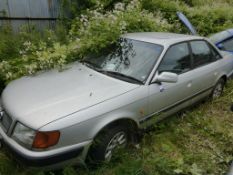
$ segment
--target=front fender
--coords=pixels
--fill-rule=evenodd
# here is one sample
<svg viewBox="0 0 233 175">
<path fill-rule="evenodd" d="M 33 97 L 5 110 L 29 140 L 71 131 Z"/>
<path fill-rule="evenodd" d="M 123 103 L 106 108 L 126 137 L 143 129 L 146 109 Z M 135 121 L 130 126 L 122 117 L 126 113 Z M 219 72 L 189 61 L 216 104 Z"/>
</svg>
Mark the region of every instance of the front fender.
<svg viewBox="0 0 233 175">
<path fill-rule="evenodd" d="M 109 116 L 105 117 L 97 123 L 98 124 L 94 126 L 90 133 L 90 135 L 93 139 L 94 138 L 99 134 L 97 133 L 100 133 L 103 128 L 105 128 L 112 123 L 113 123 L 120 120 L 129 120 L 135 123 L 139 129 L 139 123 L 133 116 L 133 114 L 127 113 L 123 113 L 121 114 L 116 114 Z"/>
<path fill-rule="evenodd" d="M 109 124 L 117 120 L 122 119 L 127 119 L 131 120 L 137 124 L 138 125 L 140 124 L 139 123 L 135 118 L 132 112 L 122 112 L 116 111 L 113 113 L 105 114 L 105 115 L 87 120 L 77 124 L 64 128 L 60 129 L 61 134 L 60 137 L 59 143 L 55 146 L 52 148 L 57 148 L 72 145 L 83 142 L 89 140 L 93 140 L 98 133 Z M 49 124 L 45 127 L 41 128 L 41 130 L 49 130 Z"/>
</svg>

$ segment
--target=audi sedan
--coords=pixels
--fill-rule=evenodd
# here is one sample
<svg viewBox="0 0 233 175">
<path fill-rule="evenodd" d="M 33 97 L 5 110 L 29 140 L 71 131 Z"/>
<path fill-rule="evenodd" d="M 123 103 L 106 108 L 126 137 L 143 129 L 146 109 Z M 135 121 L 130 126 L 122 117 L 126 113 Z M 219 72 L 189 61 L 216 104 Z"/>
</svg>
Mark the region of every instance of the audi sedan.
<svg viewBox="0 0 233 175">
<path fill-rule="evenodd" d="M 220 51 L 204 37 L 166 33 L 130 33 L 122 36 L 117 42 L 98 54 L 91 54 L 82 60 L 66 66 L 63 71 L 53 70 L 21 78 L 12 82 L 6 87 L 1 96 L 0 123 L 0 133 L 3 144 L 20 160 L 32 166 L 59 166 L 69 163 L 85 162 L 87 159 L 93 162 L 109 162 L 119 148 L 125 147 L 128 143 L 132 142 L 140 130 L 152 125 L 157 122 L 204 98 L 218 98 L 222 93 L 228 78 L 233 72 L 233 56 Z"/>
</svg>

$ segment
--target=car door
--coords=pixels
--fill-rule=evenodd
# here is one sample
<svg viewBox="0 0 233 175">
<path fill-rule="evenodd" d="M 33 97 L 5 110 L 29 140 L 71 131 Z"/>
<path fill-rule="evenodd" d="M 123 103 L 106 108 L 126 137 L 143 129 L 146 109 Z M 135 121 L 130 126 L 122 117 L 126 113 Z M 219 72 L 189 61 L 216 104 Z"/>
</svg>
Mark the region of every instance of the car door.
<svg viewBox="0 0 233 175">
<path fill-rule="evenodd" d="M 148 121 L 148 123 L 155 122 L 165 117 L 171 113 L 181 108 L 182 105 L 187 104 L 186 98 L 190 95 L 191 81 L 191 77 L 192 73 L 190 72 L 191 68 L 191 58 L 189 48 L 187 42 L 182 42 L 184 43 L 179 43 L 170 47 L 167 51 L 162 60 L 157 70 L 156 74 L 160 74 L 163 72 L 170 72 L 178 74 L 178 82 L 174 83 L 167 83 L 163 82 L 159 83 L 153 83 L 149 85 L 149 115 L 144 120 Z M 148 120 L 152 118 L 154 120 Z"/>
<path fill-rule="evenodd" d="M 193 63 L 192 78 L 192 94 L 196 97 L 195 100 L 196 101 L 205 96 L 210 92 L 215 84 L 217 79 L 219 75 L 218 64 L 219 64 L 218 60 L 221 59 L 221 55 L 218 54 L 218 53 L 207 41 L 203 40 L 195 40 L 197 41 L 192 41 L 190 42 L 190 46 L 192 54 Z"/>
</svg>

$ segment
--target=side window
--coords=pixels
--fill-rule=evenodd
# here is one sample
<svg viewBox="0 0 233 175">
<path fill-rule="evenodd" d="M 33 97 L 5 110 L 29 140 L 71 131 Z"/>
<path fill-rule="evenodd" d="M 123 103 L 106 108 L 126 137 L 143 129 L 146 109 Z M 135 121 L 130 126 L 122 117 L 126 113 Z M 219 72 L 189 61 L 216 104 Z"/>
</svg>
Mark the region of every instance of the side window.
<svg viewBox="0 0 233 175">
<path fill-rule="evenodd" d="M 233 51 L 233 38 L 230 39 L 223 42 L 223 46 L 224 50 L 229 51 Z"/>
<path fill-rule="evenodd" d="M 188 44 L 186 43 L 180 43 L 169 48 L 158 68 L 159 73 L 164 72 L 171 72 L 179 74 L 186 72 L 191 69 L 191 59 L 189 51 Z"/>
<path fill-rule="evenodd" d="M 193 63 L 194 67 L 198 67 L 209 63 L 213 61 L 213 57 L 212 53 L 213 54 L 210 48 L 206 42 L 204 41 L 194 41 L 190 42 L 190 43 L 193 56 Z"/>
<path fill-rule="evenodd" d="M 211 48 L 212 57 L 212 61 L 215 61 L 221 59 L 222 57 L 217 51 L 211 44 L 209 44 L 210 50 Z"/>
</svg>

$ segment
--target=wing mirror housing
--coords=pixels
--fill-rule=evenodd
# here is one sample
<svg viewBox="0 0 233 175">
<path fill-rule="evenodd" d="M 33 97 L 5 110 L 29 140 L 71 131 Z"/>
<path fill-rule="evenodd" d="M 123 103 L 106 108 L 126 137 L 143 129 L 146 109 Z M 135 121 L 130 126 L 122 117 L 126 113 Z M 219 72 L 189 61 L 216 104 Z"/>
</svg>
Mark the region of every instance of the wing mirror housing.
<svg viewBox="0 0 233 175">
<path fill-rule="evenodd" d="M 152 81 L 152 83 L 159 83 L 163 82 L 172 83 L 176 83 L 178 80 L 178 75 L 174 73 L 168 72 L 162 72 L 161 74 L 157 74 L 156 77 L 155 75 Z"/>
</svg>

